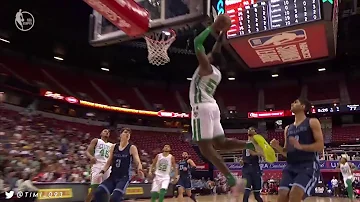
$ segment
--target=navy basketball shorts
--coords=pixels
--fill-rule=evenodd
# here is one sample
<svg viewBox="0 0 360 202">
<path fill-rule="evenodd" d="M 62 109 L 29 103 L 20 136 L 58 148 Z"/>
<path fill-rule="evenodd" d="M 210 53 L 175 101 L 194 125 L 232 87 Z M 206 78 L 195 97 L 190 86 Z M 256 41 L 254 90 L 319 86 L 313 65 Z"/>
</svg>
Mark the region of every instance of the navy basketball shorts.
<svg viewBox="0 0 360 202">
<path fill-rule="evenodd" d="M 180 177 L 180 178 L 177 184 L 177 187 L 183 187 L 185 189 L 190 189 L 192 188 L 191 183 L 191 179 L 189 177 L 183 178 Z"/>
<path fill-rule="evenodd" d="M 311 162 L 309 163 L 305 163 L 293 165 L 294 164 L 288 164 L 284 169 L 282 173 L 282 178 L 280 182 L 280 186 L 279 189 L 289 190 L 292 186 L 297 186 L 304 190 L 305 196 L 310 196 L 313 192 L 316 185 L 317 184 L 320 177 L 320 166 L 318 162 Z"/>
<path fill-rule="evenodd" d="M 101 188 L 103 188 L 110 196 L 114 191 L 118 191 L 125 195 L 126 191 L 126 190 L 130 182 L 130 178 L 127 176 L 125 176 L 121 178 L 115 178 L 111 176 L 108 178 L 99 185 L 98 189 Z"/>
<path fill-rule="evenodd" d="M 255 192 L 259 192 L 261 191 L 263 182 L 262 177 L 262 172 L 260 171 L 252 170 L 248 170 L 244 171 L 243 169 L 242 178 L 245 179 L 246 179 L 246 185 L 245 189 L 251 190 Z"/>
</svg>

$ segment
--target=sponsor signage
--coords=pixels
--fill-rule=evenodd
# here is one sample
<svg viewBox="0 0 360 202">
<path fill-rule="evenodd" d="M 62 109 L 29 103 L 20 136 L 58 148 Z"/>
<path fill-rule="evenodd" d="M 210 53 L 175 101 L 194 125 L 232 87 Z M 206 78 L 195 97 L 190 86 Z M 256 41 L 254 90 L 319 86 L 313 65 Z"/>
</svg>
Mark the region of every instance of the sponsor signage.
<svg viewBox="0 0 360 202">
<path fill-rule="evenodd" d="M 67 102 L 71 104 L 78 104 L 84 106 L 89 107 L 106 110 L 113 111 L 117 112 L 134 114 L 150 116 L 155 116 L 167 118 L 190 118 L 190 115 L 186 113 L 182 113 L 161 111 L 154 111 L 140 110 L 125 108 L 107 105 L 88 101 L 81 100 L 71 96 L 66 96 L 62 94 L 49 91 L 45 90 L 41 90 L 39 95 L 46 97 L 57 100 L 61 100 Z"/>
<path fill-rule="evenodd" d="M 276 118 L 280 117 L 291 116 L 292 114 L 290 110 L 278 110 L 276 111 L 271 111 L 255 112 L 249 112 L 248 114 L 248 118 Z"/>
<path fill-rule="evenodd" d="M 209 169 L 209 165 L 207 164 L 202 164 L 200 165 L 196 165 L 196 170 L 199 171 L 208 171 Z"/>
<path fill-rule="evenodd" d="M 263 170 L 283 170 L 287 164 L 283 161 L 279 161 L 281 162 L 267 163 L 260 163 L 260 168 Z M 337 166 L 339 162 L 337 161 L 320 161 L 320 168 L 325 170 L 328 169 L 333 171 L 337 171 L 335 169 Z M 242 169 L 242 165 L 241 167 L 240 163 L 226 163 L 227 167 L 231 170 L 233 171 Z M 360 161 L 350 161 L 359 168 L 360 168 Z"/>
</svg>

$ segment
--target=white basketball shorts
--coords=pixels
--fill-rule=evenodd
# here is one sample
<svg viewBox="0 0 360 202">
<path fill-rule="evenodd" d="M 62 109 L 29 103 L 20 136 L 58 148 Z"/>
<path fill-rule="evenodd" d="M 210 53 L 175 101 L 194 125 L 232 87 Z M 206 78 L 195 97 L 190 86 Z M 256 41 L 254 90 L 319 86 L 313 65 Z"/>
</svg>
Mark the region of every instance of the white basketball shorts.
<svg viewBox="0 0 360 202">
<path fill-rule="evenodd" d="M 224 136 L 224 131 L 222 125 L 221 126 L 220 110 L 217 104 L 218 103 L 199 103 L 201 104 L 197 104 L 192 107 L 191 123 L 192 129 L 192 138 L 194 141 L 198 141 L 203 140 L 212 139 L 219 136 Z"/>
<path fill-rule="evenodd" d="M 153 180 L 151 191 L 152 192 L 158 192 L 161 190 L 159 189 L 163 189 L 167 190 L 169 186 L 170 182 L 170 178 L 164 178 L 158 177 L 156 176 Z"/>
<path fill-rule="evenodd" d="M 104 166 L 105 165 L 100 164 L 98 165 L 96 164 L 92 166 L 91 171 L 91 185 L 98 185 L 100 184 L 110 176 L 111 171 L 111 167 L 100 177 L 99 178 L 99 173 L 100 173 Z"/>
</svg>

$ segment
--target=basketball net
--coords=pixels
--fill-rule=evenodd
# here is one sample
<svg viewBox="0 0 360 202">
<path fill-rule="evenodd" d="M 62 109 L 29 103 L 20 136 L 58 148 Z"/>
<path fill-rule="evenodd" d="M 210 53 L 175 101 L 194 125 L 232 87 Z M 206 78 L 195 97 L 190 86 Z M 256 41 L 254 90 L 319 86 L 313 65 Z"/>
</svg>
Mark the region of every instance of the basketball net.
<svg viewBox="0 0 360 202">
<path fill-rule="evenodd" d="M 167 51 L 171 44 L 175 41 L 176 37 L 176 34 L 174 30 L 170 30 L 168 31 L 156 32 L 152 33 L 147 36 L 144 36 L 148 49 L 148 57 L 149 63 L 157 66 L 164 65 L 170 61 Z"/>
</svg>

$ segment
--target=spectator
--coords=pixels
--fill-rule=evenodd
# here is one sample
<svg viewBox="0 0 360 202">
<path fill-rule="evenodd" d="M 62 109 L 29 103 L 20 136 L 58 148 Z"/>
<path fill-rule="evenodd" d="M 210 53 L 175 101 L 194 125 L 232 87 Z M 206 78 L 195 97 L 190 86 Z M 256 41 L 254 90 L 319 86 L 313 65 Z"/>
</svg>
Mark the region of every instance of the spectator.
<svg viewBox="0 0 360 202">
<path fill-rule="evenodd" d="M 339 183 L 335 176 L 333 176 L 333 179 L 331 181 L 331 185 L 333 190 L 334 196 L 337 196 L 338 198 L 339 194 Z"/>
</svg>

